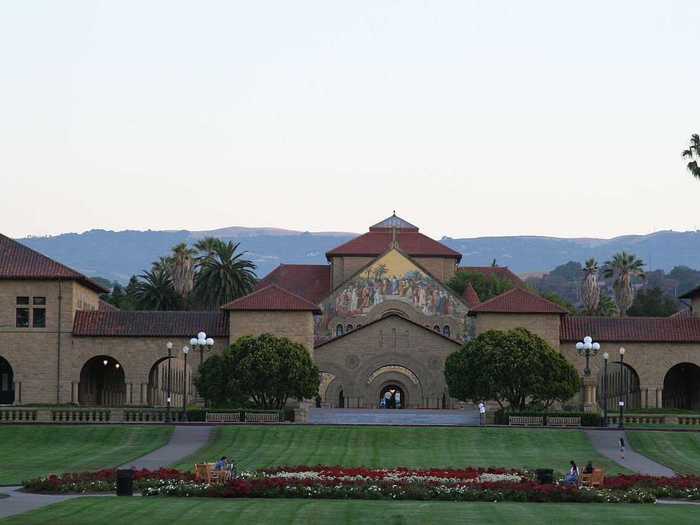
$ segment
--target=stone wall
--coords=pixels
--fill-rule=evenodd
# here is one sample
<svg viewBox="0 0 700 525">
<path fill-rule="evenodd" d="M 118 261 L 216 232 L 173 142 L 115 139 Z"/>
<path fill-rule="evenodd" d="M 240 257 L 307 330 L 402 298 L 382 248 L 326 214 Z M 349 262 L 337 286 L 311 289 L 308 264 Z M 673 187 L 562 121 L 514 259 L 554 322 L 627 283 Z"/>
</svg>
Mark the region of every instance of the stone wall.
<svg viewBox="0 0 700 525">
<path fill-rule="evenodd" d="M 303 345 L 313 357 L 314 341 L 314 324 L 313 313 L 306 311 L 301 312 L 267 311 L 231 311 L 229 320 L 230 326 L 230 338 L 232 342 L 242 336 L 249 335 L 256 336 L 265 333 L 271 333 L 276 336 L 288 338 Z"/>
<path fill-rule="evenodd" d="M 477 336 L 486 331 L 491 330 L 509 330 L 521 327 L 526 329 L 538 335 L 547 341 L 555 350 L 559 350 L 560 327 L 561 319 L 558 314 L 510 314 L 488 313 L 479 313 L 476 317 L 475 323 L 476 333 Z"/>
</svg>

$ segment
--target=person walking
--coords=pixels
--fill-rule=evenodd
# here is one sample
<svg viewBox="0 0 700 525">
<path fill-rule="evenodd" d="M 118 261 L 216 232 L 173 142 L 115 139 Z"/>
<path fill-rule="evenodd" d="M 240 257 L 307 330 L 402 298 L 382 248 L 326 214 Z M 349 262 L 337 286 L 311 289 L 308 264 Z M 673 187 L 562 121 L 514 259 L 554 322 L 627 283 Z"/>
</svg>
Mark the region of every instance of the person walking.
<svg viewBox="0 0 700 525">
<path fill-rule="evenodd" d="M 621 436 L 619 439 L 619 450 L 622 461 L 623 460 L 625 459 L 625 442 L 623 437 Z"/>
<path fill-rule="evenodd" d="M 485 425 L 486 419 L 485 421 L 486 415 L 486 407 L 484 403 L 480 402 L 478 406 L 480 415 L 480 425 L 483 426 Z"/>
</svg>

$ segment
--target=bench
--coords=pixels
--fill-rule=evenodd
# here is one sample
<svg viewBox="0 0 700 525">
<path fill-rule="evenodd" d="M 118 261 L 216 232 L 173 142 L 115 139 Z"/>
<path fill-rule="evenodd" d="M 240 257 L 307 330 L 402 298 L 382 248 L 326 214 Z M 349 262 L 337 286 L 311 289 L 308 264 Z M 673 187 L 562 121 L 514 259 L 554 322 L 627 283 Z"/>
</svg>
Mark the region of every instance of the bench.
<svg viewBox="0 0 700 525">
<path fill-rule="evenodd" d="M 583 473 L 581 476 L 581 484 L 585 486 L 592 487 L 602 487 L 604 480 L 604 471 L 601 469 L 593 469 L 593 472 L 589 474 Z"/>
<path fill-rule="evenodd" d="M 250 413 L 246 412 L 245 417 L 245 422 L 250 423 L 277 423 L 280 421 L 278 412 L 270 413 Z"/>
<path fill-rule="evenodd" d="M 566 417 L 548 416 L 547 419 L 547 426 L 570 427 L 577 427 L 581 426 L 581 417 Z"/>
<path fill-rule="evenodd" d="M 205 481 L 209 484 L 218 483 L 222 483 L 229 480 L 231 477 L 231 472 L 226 470 L 215 470 L 213 463 L 205 463 L 201 464 L 195 464 L 195 480 L 202 482 Z"/>
<path fill-rule="evenodd" d="M 241 421 L 240 412 L 206 412 L 206 423 L 237 423 Z"/>
<path fill-rule="evenodd" d="M 509 426 L 543 426 L 543 416 L 509 416 Z"/>
</svg>

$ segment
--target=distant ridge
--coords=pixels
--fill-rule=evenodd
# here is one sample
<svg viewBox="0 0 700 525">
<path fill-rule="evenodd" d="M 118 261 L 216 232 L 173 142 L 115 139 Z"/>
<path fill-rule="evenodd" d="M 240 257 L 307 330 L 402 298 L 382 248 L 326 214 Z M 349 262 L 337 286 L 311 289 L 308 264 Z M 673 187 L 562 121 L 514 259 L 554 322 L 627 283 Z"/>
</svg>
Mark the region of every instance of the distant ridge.
<svg viewBox="0 0 700 525">
<path fill-rule="evenodd" d="M 258 266 L 258 274 L 261 278 L 281 263 L 314 264 L 326 263 L 325 252 L 360 234 L 345 232 L 305 232 L 273 227 L 255 228 L 234 226 L 204 231 L 177 230 L 173 231 L 137 230 L 113 231 L 95 229 L 80 234 L 70 233 L 52 236 L 18 239 L 23 243 L 89 276 L 99 276 L 122 282 L 150 267 L 151 262 L 170 251 L 171 247 L 180 242 L 193 243 L 206 235 L 241 242 L 241 247 Z M 442 237 L 441 242 L 463 254 L 462 266 L 488 266 L 495 259 L 498 265 L 507 266 L 518 274 L 547 271 L 570 260 L 582 262 L 593 256 L 601 263 L 615 253 L 624 250 L 634 253 L 645 261 L 649 269 L 662 269 L 668 271 L 675 266 L 683 265 L 700 270 L 700 231 L 659 231 L 648 235 L 625 235 L 610 239 L 588 238 L 562 238 L 542 236 L 512 236 L 465 238 Z"/>
</svg>

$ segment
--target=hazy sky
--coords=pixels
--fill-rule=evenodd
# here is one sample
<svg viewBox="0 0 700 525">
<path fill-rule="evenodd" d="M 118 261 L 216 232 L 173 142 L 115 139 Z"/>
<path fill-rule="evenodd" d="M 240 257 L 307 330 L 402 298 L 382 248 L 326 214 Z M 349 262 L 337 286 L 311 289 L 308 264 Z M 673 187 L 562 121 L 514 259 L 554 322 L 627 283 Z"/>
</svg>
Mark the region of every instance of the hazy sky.
<svg viewBox="0 0 700 525">
<path fill-rule="evenodd" d="M 692 132 L 700 132 L 700 1 L 438 1 L 433 2 L 331 1 L 60 1 L 0 0 L 0 231 L 13 237 L 92 229 L 208 229 L 226 226 L 272 226 L 306 230 L 362 231 L 394 210 L 432 236 L 516 235 L 601 236 L 699 227 L 700 184 L 686 172 L 680 154 Z"/>
</svg>

